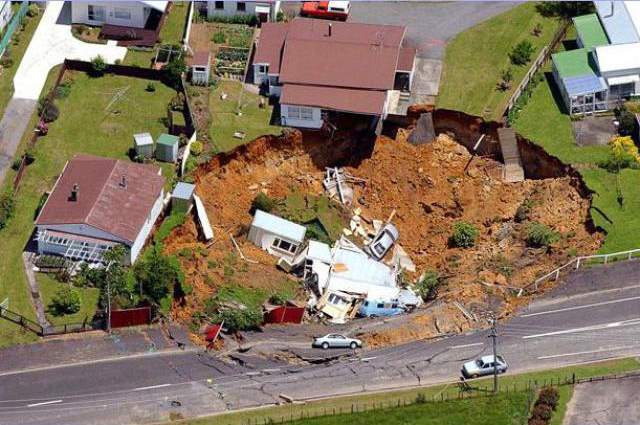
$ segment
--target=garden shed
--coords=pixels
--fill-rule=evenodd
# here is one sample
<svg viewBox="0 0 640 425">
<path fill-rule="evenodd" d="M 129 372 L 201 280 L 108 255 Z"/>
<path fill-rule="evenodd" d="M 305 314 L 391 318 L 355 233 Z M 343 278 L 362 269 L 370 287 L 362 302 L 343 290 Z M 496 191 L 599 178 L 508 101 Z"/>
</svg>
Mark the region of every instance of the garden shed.
<svg viewBox="0 0 640 425">
<path fill-rule="evenodd" d="M 306 232 L 306 228 L 300 225 L 257 209 L 247 238 L 257 246 L 265 250 L 271 254 L 292 261 L 304 239 Z"/>
<path fill-rule="evenodd" d="M 208 51 L 197 51 L 188 61 L 191 73 L 191 82 L 196 85 L 208 85 L 210 79 L 211 63 L 211 53 Z"/>
<path fill-rule="evenodd" d="M 195 185 L 188 183 L 182 182 L 178 182 L 173 190 L 171 198 L 172 202 L 172 212 L 186 212 L 191 204 L 193 200 L 195 188 Z"/>
<path fill-rule="evenodd" d="M 178 160 L 179 140 L 177 136 L 166 134 L 161 134 L 157 140 L 156 153 L 156 157 L 159 161 L 170 162 L 174 163 Z"/>
<path fill-rule="evenodd" d="M 134 149 L 136 153 L 136 156 L 141 156 L 148 159 L 153 157 L 154 151 L 154 144 L 153 139 L 150 133 L 140 133 L 134 135 Z"/>
</svg>

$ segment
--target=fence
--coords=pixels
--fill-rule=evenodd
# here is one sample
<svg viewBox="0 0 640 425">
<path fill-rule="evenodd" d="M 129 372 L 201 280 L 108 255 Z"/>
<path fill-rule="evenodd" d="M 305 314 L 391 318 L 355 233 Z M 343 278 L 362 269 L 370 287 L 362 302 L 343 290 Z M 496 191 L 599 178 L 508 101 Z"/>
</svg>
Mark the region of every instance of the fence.
<svg viewBox="0 0 640 425">
<path fill-rule="evenodd" d="M 539 278 L 529 285 L 526 286 L 519 291 L 518 296 L 525 294 L 534 293 L 539 290 L 539 286 L 546 282 L 551 280 L 555 281 L 558 280 L 562 272 L 567 269 L 572 268 L 572 270 L 576 270 L 585 265 L 590 265 L 607 264 L 611 262 L 622 261 L 628 261 L 634 258 L 640 258 L 640 249 L 634 249 L 632 250 L 624 251 L 607 254 L 601 254 L 586 256 L 582 256 L 576 257 L 567 263 L 559 267 Z"/>
<path fill-rule="evenodd" d="M 111 327 L 114 328 L 144 325 L 151 324 L 152 310 L 148 305 L 144 307 L 121 310 L 113 310 L 111 313 Z"/>
<path fill-rule="evenodd" d="M 326 407 L 309 407 L 297 406 L 294 414 L 293 405 L 288 414 L 275 414 L 261 418 L 257 417 L 247 419 L 243 423 L 247 425 L 264 425 L 282 423 L 287 423 L 300 420 L 322 417 L 378 411 L 409 406 L 419 404 L 447 402 L 488 397 L 493 395 L 491 386 L 479 387 L 463 390 L 464 385 L 459 385 L 457 389 L 454 387 L 446 388 L 439 392 L 434 393 L 428 396 L 419 392 L 415 393 L 412 398 L 402 397 L 386 400 L 342 405 L 337 401 L 338 406 Z M 533 395 L 529 399 L 526 407 L 528 412 L 535 396 L 534 392 L 543 387 L 550 386 L 556 387 L 616 379 L 622 379 L 640 376 L 640 372 L 582 378 L 577 378 L 575 374 L 540 380 L 530 380 L 525 383 L 516 383 L 499 387 L 499 393 L 506 394 L 521 392 L 529 392 Z M 349 423 L 348 419 L 345 423 Z"/>
<path fill-rule="evenodd" d="M 41 336 L 44 335 L 44 330 L 42 326 L 38 323 L 29 319 L 2 306 L 0 306 L 0 317 L 19 325 L 28 330 Z"/>
<path fill-rule="evenodd" d="M 521 82 L 517 87 L 507 103 L 501 116 L 507 116 L 511 110 L 532 80 L 534 76 L 550 57 L 554 49 L 561 41 L 564 38 L 569 27 L 569 23 L 565 22 L 559 30 L 557 31 L 549 45 L 544 47 L 533 63 Z"/>
<path fill-rule="evenodd" d="M 5 30 L 4 34 L 0 42 L 0 57 L 5 53 L 6 49 L 9 44 L 14 33 L 23 20 L 26 15 L 29 6 L 29 2 L 25 0 L 21 4 L 19 8 L 15 13 Z M 6 6 L 11 7 L 10 3 L 7 2 Z"/>
</svg>

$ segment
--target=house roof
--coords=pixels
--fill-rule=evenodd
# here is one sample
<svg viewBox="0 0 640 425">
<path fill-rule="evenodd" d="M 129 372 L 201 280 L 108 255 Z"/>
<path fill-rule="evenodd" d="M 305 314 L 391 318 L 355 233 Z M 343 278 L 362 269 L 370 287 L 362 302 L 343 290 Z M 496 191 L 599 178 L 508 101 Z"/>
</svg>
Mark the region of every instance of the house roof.
<svg viewBox="0 0 640 425">
<path fill-rule="evenodd" d="M 307 257 L 321 261 L 326 263 L 330 263 L 332 258 L 331 254 L 331 250 L 329 246 L 325 243 L 313 240 L 310 240 L 308 243 Z"/>
<path fill-rule="evenodd" d="M 634 23 L 628 10 L 629 6 L 627 3 L 635 3 L 633 2 L 603 1 L 594 1 L 595 6 L 601 22 L 609 39 L 612 44 L 629 43 L 634 43 L 640 41 L 637 28 Z"/>
<path fill-rule="evenodd" d="M 306 233 L 306 228 L 303 226 L 284 219 L 280 217 L 267 213 L 261 210 L 256 210 L 252 224 L 252 227 L 256 227 L 295 242 L 302 242 Z"/>
<path fill-rule="evenodd" d="M 281 55 L 285 40 L 289 27 L 289 23 L 277 23 L 267 22 L 262 24 L 260 32 L 260 37 L 258 41 L 256 51 L 253 62 L 258 64 L 262 63 L 269 64 L 269 73 L 274 74 L 278 74 L 280 70 Z"/>
<path fill-rule="evenodd" d="M 595 55 L 600 72 L 625 71 L 627 70 L 640 69 L 640 43 L 630 43 L 595 47 Z"/>
<path fill-rule="evenodd" d="M 588 51 L 590 50 L 584 48 L 557 53 L 552 55 L 553 62 L 561 78 L 564 78 L 587 75 L 597 75 L 597 66 L 593 57 L 593 54 Z"/>
<path fill-rule="evenodd" d="M 386 91 L 341 88 L 292 84 L 285 84 L 282 89 L 280 99 L 280 104 L 327 108 L 340 111 L 377 115 L 382 114 L 386 97 Z"/>
<path fill-rule="evenodd" d="M 574 25 L 579 36 L 585 48 L 590 49 L 594 47 L 609 44 L 609 40 L 603 28 L 597 15 L 595 14 L 589 14 L 587 15 L 580 16 L 573 18 Z"/>
<path fill-rule="evenodd" d="M 570 96 L 575 96 L 594 93 L 607 90 L 607 86 L 605 83 L 603 78 L 592 74 L 584 75 L 564 78 L 562 79 L 565 89 Z"/>
<path fill-rule="evenodd" d="M 408 47 L 404 47 L 400 49 L 397 66 L 397 71 L 412 71 L 413 69 L 416 54 L 417 50 L 414 48 Z"/>
<path fill-rule="evenodd" d="M 86 155 L 76 155 L 68 162 L 36 220 L 37 225 L 85 224 L 109 233 L 120 239 L 133 243 L 143 226 L 164 185 L 165 179 L 159 174 L 159 167 Z M 74 186 L 78 184 L 78 197 L 76 201 L 69 199 Z"/>
<path fill-rule="evenodd" d="M 163 12 L 165 11 L 169 2 L 167 1 L 141 1 L 144 5 L 153 9 Z"/>
</svg>

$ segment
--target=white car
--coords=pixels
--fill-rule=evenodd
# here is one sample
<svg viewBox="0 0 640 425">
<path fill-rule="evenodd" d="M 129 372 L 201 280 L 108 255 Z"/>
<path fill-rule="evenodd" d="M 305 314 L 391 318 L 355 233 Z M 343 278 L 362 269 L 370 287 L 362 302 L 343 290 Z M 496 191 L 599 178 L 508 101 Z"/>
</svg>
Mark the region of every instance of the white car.
<svg viewBox="0 0 640 425">
<path fill-rule="evenodd" d="M 504 373 L 507 371 L 508 365 L 502 356 L 496 356 L 496 361 L 494 362 L 494 355 L 488 355 L 475 360 L 464 363 L 462 369 L 462 373 L 465 378 L 476 378 L 481 376 L 492 375 L 494 372 L 494 367 L 496 368 L 498 373 Z"/>
<path fill-rule="evenodd" d="M 312 347 L 317 348 L 327 349 L 332 348 L 349 348 L 354 349 L 362 347 L 362 341 L 358 339 L 353 338 L 349 338 L 343 335 L 339 334 L 328 334 L 321 337 L 315 337 L 312 343 Z"/>
<path fill-rule="evenodd" d="M 380 261 L 397 241 L 399 237 L 399 231 L 393 224 L 387 223 L 377 234 L 367 248 L 369 253 L 375 260 Z"/>
</svg>

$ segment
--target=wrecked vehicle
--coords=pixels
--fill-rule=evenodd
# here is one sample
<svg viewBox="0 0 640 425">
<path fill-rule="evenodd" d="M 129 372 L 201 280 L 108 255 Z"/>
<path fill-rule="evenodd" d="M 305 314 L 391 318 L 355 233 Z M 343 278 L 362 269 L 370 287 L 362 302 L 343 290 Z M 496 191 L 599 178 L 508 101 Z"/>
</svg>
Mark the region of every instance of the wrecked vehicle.
<svg viewBox="0 0 640 425">
<path fill-rule="evenodd" d="M 399 231 L 392 223 L 386 223 L 367 247 L 366 250 L 376 260 L 380 261 L 399 239 Z"/>
</svg>

